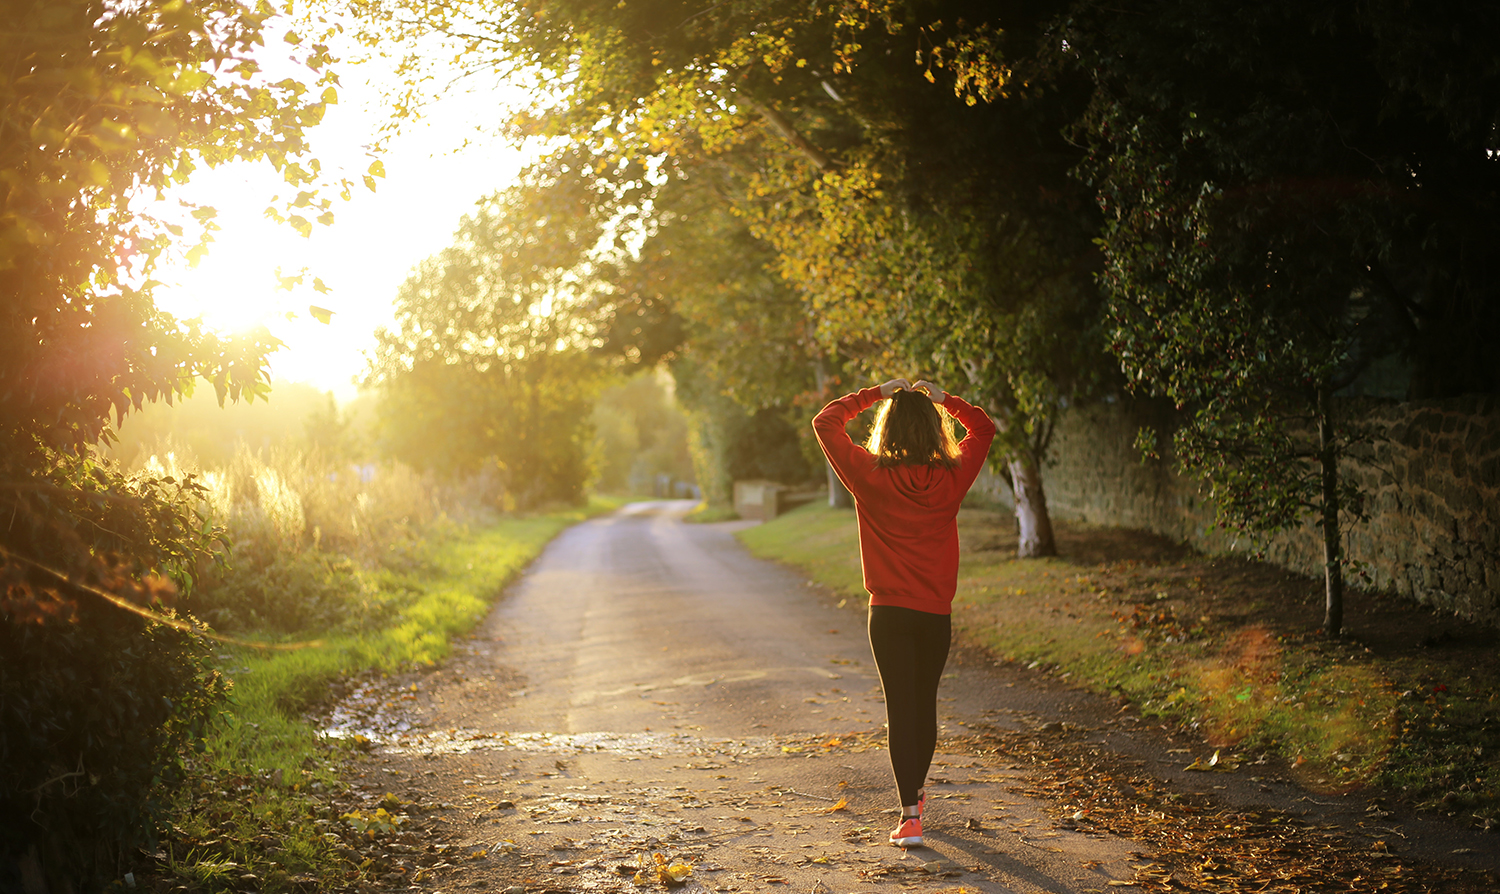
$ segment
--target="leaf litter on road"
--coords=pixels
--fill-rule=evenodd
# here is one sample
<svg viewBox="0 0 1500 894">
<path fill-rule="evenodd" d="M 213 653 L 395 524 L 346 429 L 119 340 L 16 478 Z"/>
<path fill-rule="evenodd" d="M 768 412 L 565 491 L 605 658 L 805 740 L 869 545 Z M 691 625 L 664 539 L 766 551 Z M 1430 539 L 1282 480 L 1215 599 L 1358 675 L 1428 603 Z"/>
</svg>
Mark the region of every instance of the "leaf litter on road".
<svg viewBox="0 0 1500 894">
<path fill-rule="evenodd" d="M 1027 731 L 1000 730 L 945 740 L 942 748 L 1025 760 L 1032 770 L 1013 791 L 1052 804 L 1061 829 L 1070 823 L 1080 830 L 1090 828 L 1137 841 L 1151 852 L 1133 867 L 1134 878 L 1109 880 L 1110 887 L 1132 887 L 1151 892 L 1191 891 L 1206 894 L 1319 894 L 1323 892 L 1378 891 L 1387 894 L 1487 894 L 1497 889 L 1494 876 L 1419 863 L 1394 854 L 1385 840 L 1364 846 L 1337 827 L 1312 825 L 1297 817 L 1274 810 L 1237 810 L 1224 807 L 1206 797 L 1186 797 L 1123 761 L 1107 766 L 1107 755 L 1080 737 L 1040 739 Z M 1201 762 L 1203 770 L 1228 772 L 1234 768 L 1218 754 Z"/>
</svg>

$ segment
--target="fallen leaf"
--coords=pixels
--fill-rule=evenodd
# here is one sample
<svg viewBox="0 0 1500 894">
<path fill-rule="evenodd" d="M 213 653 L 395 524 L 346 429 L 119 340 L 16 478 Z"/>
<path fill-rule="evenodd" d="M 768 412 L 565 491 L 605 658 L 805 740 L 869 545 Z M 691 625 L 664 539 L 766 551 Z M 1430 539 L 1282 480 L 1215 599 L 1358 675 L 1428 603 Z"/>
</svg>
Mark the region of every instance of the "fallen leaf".
<svg viewBox="0 0 1500 894">
<path fill-rule="evenodd" d="M 1217 749 L 1208 760 L 1196 759 L 1184 769 L 1194 771 L 1211 771 L 1226 772 L 1238 769 L 1239 763 L 1230 759 L 1221 757 L 1221 752 Z"/>
<path fill-rule="evenodd" d="M 826 813 L 831 813 L 844 810 L 848 807 L 848 802 L 846 798 L 840 798 L 837 802 L 824 811 Z"/>
</svg>

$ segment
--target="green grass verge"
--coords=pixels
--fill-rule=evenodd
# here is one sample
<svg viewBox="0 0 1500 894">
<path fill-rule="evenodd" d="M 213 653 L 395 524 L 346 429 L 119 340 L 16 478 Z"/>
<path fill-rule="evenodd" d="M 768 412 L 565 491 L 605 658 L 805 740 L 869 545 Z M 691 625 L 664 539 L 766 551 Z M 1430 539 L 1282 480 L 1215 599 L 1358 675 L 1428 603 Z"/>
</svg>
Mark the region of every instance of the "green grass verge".
<svg viewBox="0 0 1500 894">
<path fill-rule="evenodd" d="M 1143 534 L 1059 524 L 1059 537 L 1071 540 L 1073 559 L 1015 559 L 1013 521 L 996 512 L 965 510 L 959 518 L 963 548 L 954 614 L 956 631 L 1005 659 L 1044 669 L 1091 690 L 1124 698 L 1147 716 L 1163 717 L 1203 733 L 1230 761 L 1254 754 L 1275 754 L 1308 786 L 1331 791 L 1375 783 L 1419 805 L 1494 826 L 1500 803 L 1500 675 L 1493 661 L 1476 667 L 1470 653 L 1423 650 L 1408 632 L 1422 608 L 1387 604 L 1381 624 L 1398 635 L 1372 649 L 1355 640 L 1329 641 L 1307 635 L 1308 595 L 1317 583 L 1242 560 L 1191 554 Z M 813 505 L 738 534 L 753 554 L 799 566 L 812 578 L 864 605 L 854 512 Z"/>
<path fill-rule="evenodd" d="M 709 523 L 735 520 L 739 519 L 737 512 L 731 506 L 716 506 L 705 502 L 700 503 L 684 517 L 684 521 L 691 523 Z"/>
<path fill-rule="evenodd" d="M 324 834 L 336 818 L 321 794 L 339 788 L 340 745 L 329 744 L 302 715 L 325 697 L 331 682 L 367 671 L 391 672 L 435 663 L 448 655 L 451 639 L 470 630 L 482 619 L 497 596 L 561 530 L 588 517 L 618 508 L 623 499 L 593 499 L 586 507 L 504 519 L 478 530 L 461 532 L 432 547 L 426 561 L 408 572 L 373 571 L 371 585 L 401 606 L 380 629 L 336 636 L 285 652 L 233 647 L 219 652 L 223 670 L 234 682 L 230 701 L 194 765 L 190 784 L 180 792 L 176 814 L 163 840 L 164 873 L 191 890 L 217 891 L 253 885 L 269 892 L 343 884 L 359 868 L 340 858 L 337 837 Z"/>
</svg>

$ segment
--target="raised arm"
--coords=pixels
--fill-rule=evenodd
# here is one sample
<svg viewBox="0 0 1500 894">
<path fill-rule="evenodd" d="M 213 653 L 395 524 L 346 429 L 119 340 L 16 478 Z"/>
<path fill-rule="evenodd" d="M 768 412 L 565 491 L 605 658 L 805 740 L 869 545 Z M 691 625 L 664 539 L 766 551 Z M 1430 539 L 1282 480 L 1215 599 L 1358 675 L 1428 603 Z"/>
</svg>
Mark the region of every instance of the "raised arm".
<svg viewBox="0 0 1500 894">
<path fill-rule="evenodd" d="M 902 380 L 894 380 L 881 386 L 866 388 L 832 401 L 817 414 L 812 423 L 816 436 L 825 456 L 841 481 L 852 493 L 856 492 L 857 482 L 863 478 L 862 473 L 873 467 L 871 456 L 864 448 L 854 443 L 847 433 L 846 426 L 858 414 L 890 395 L 884 389 Z"/>
<path fill-rule="evenodd" d="M 956 395 L 946 393 L 940 404 L 966 428 L 966 435 L 959 444 L 960 458 L 960 474 L 965 490 L 973 483 L 983 465 L 997 430 L 996 425 L 983 409 L 972 405 Z"/>
</svg>

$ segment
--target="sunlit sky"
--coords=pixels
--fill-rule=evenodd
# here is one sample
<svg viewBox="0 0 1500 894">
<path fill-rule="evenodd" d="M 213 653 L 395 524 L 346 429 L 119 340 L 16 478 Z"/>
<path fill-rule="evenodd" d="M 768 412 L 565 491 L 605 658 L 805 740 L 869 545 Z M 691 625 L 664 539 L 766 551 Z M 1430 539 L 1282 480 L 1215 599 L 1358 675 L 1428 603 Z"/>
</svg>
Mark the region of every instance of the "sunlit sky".
<svg viewBox="0 0 1500 894">
<path fill-rule="evenodd" d="M 341 170 L 357 184 L 351 201 L 334 200 L 335 224 L 316 227 L 308 238 L 263 216 L 271 196 L 288 191 L 268 163 L 240 163 L 198 172 L 174 197 L 217 207 L 221 232 L 195 269 L 178 262 L 158 271 L 157 306 L 182 318 L 201 317 L 208 326 L 225 332 L 264 324 L 286 345 L 271 357 L 272 376 L 333 391 L 342 402 L 354 396 L 376 328 L 390 323 L 396 290 L 416 262 L 448 245 L 461 217 L 480 198 L 512 182 L 524 162 L 521 151 L 485 131 L 518 99 L 514 91 L 478 87 L 446 90 L 423 111 L 422 119 L 392 140 L 381 156 L 387 175 L 373 195 L 359 182 L 371 160 L 366 147 L 374 140 L 383 114 L 375 84 L 380 68 L 340 65 L 340 101 L 310 133 L 311 144 L 325 171 Z M 291 291 L 277 290 L 276 270 L 292 275 L 305 267 L 333 290 L 321 295 L 307 285 Z M 311 303 L 336 311 L 329 325 L 317 322 L 306 311 Z"/>
</svg>

